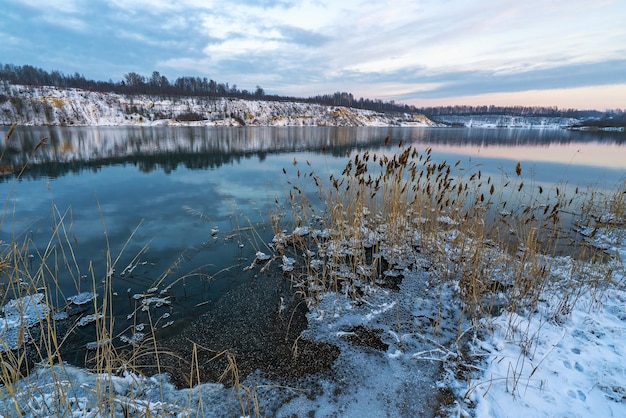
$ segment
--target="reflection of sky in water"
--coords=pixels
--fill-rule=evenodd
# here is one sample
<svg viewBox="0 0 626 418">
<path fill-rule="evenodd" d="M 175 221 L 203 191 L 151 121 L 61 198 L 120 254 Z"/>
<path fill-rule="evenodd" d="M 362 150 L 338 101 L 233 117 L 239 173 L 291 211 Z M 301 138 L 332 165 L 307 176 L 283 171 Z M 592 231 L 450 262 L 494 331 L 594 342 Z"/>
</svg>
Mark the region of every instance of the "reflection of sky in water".
<svg viewBox="0 0 626 418">
<path fill-rule="evenodd" d="M 119 273 L 147 243 L 150 247 L 142 259 L 150 262 L 151 269 L 141 278 L 118 278 L 117 291 L 124 294 L 129 286 L 135 292 L 144 291 L 178 260 L 182 262 L 168 280 L 172 281 L 198 268 L 210 275 L 238 263 L 249 264 L 256 250 L 246 238 L 237 236 L 231 242 L 222 239 L 238 226 L 257 225 L 275 209 L 274 198 L 285 199 L 289 190 L 286 180 L 299 184 L 296 174 L 314 172 L 325 181 L 331 173 L 340 174 L 348 159 L 359 150 L 371 149 L 371 153 L 389 154 L 398 150 L 397 144 L 400 139 L 406 144 L 412 143 L 421 150 L 431 147 L 435 161 L 445 160 L 452 165 L 460 158 L 468 172 L 478 169 L 497 180 L 507 175 L 514 176 L 515 162 L 522 161 L 525 181 L 546 187 L 554 182 L 585 186 L 591 184 L 611 188 L 626 175 L 626 148 L 613 141 L 601 142 L 586 135 L 574 137 L 582 140 L 570 144 L 572 133 L 544 133 L 520 130 L 513 133 L 495 130 L 361 129 L 298 129 L 254 131 L 232 129 L 225 142 L 214 136 L 222 131 L 185 129 L 166 131 L 168 135 L 160 135 L 160 130 L 150 130 L 150 141 L 168 140 L 159 147 L 171 149 L 163 155 L 122 156 L 104 163 L 93 161 L 81 168 L 79 161 L 69 169 L 54 163 L 26 172 L 21 181 L 6 179 L 0 183 L 0 193 L 10 198 L 6 200 L 7 213 L 0 236 L 3 241 L 10 240 L 13 227 L 17 233 L 27 229 L 40 248 L 48 243 L 52 229 L 51 210 L 53 203 L 62 214 L 71 207 L 64 224 L 75 234 L 77 245 L 72 240 L 81 272 L 86 275 L 91 260 L 98 276 L 103 276 L 106 248 L 103 221 L 106 227 L 113 258 L 127 245 L 117 267 Z M 109 139 L 123 149 L 124 130 L 104 129 L 91 144 L 88 135 L 81 134 L 80 143 L 86 154 L 90 154 L 89 146 L 104 146 L 108 142 L 107 131 L 115 135 Z M 200 280 L 189 280 L 187 290 L 195 289 L 191 304 L 201 303 L 207 296 Z M 243 267 L 237 266 L 224 275 L 228 281 L 238 281 Z M 192 134 L 196 154 L 186 151 L 185 138 Z M 271 240 L 272 230 L 259 229 L 263 241 Z M 315 196 L 313 185 L 301 180 L 309 196 Z M 73 282 L 67 279 L 64 288 L 68 295 L 73 293 Z M 212 240 L 211 231 L 216 226 L 220 231 L 218 240 Z M 551 141 L 555 135 L 562 142 L 542 143 L 546 134 Z M 384 148 L 383 141 L 387 135 L 392 136 L 391 144 Z M 133 140 L 141 142 L 142 138 L 134 128 Z M 133 239 L 127 244 L 129 237 L 141 222 Z M 504 135 L 504 145 L 497 142 L 500 135 Z M 83 290 L 89 290 L 88 282 L 81 284 Z M 262 153 L 256 152 L 254 147 L 261 147 Z M 240 239 L 245 248 L 238 248 Z"/>
<path fill-rule="evenodd" d="M 541 146 L 525 146 L 507 147 L 496 145 L 488 145 L 480 147 L 472 146 L 436 146 L 432 149 L 437 152 L 457 154 L 475 158 L 487 158 L 501 160 L 539 162 L 571 166 L 603 167 L 607 169 L 626 170 L 626 147 L 614 144 L 604 144 L 596 142 L 588 143 L 558 144 L 549 144 Z"/>
</svg>

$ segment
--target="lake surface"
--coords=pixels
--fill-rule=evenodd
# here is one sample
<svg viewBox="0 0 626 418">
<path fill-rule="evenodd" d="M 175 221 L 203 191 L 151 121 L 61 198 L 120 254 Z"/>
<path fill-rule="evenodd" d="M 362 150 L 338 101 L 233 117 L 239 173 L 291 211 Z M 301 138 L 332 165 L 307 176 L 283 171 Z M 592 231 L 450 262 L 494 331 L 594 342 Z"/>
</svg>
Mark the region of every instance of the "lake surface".
<svg viewBox="0 0 626 418">
<path fill-rule="evenodd" d="M 159 308 L 160 324 L 183 324 L 203 312 L 227 291 L 250 280 L 255 272 L 243 272 L 258 250 L 270 253 L 265 245 L 274 235 L 268 221 L 289 194 L 283 167 L 293 181 L 298 170 L 312 171 L 326 179 L 330 173 L 340 174 L 349 157 L 360 151 L 380 154 L 396 152 L 399 143 L 415 145 L 419 149 L 432 148 L 433 160 L 462 161 L 461 167 L 476 168 L 495 178 L 514 173 L 515 163 L 520 160 L 526 177 L 545 188 L 555 183 L 611 190 L 626 179 L 626 135 L 620 133 L 573 132 L 562 130 L 418 128 L 351 128 L 295 127 L 268 128 L 144 127 L 68 128 L 56 127 L 20 127 L 2 148 L 0 190 L 4 207 L 0 238 L 5 244 L 15 238 L 19 243 L 27 241 L 35 264 L 48 247 L 48 266 L 60 285 L 56 303 L 62 305 L 68 296 L 95 289 L 102 295 L 102 280 L 109 274 L 113 286 L 116 323 L 123 330 L 132 316 L 132 324 L 140 323 L 141 306 L 139 296 L 151 289 L 155 297 L 168 295 L 168 303 Z M 107 269 L 107 256 L 114 262 L 114 272 Z M 1 127 L 0 134 L 3 139 L 9 127 Z M 47 138 L 46 143 L 36 148 L 42 138 Z"/>
</svg>

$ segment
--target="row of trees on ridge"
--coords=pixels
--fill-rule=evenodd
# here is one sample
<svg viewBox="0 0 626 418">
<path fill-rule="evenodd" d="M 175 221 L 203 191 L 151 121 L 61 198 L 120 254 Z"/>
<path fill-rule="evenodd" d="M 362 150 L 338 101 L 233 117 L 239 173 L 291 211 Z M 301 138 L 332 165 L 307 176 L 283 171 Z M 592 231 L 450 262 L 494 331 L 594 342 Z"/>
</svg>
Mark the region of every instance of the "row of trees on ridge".
<svg viewBox="0 0 626 418">
<path fill-rule="evenodd" d="M 241 90 L 234 84 L 225 83 L 202 77 L 183 76 L 171 81 L 157 70 L 147 77 L 135 72 L 130 72 L 124 75 L 124 79 L 117 82 L 89 80 L 79 73 L 65 74 L 58 70 L 48 71 L 29 65 L 0 64 L 0 79 L 5 83 L 38 86 L 54 86 L 64 88 L 77 88 L 91 91 L 120 93 L 133 95 L 140 94 L 167 96 L 202 96 L 211 98 L 226 97 L 249 99 L 259 99 L 275 101 L 295 101 L 334 106 L 342 106 L 373 110 L 383 112 L 422 114 L 432 118 L 448 115 L 483 115 L 492 114 L 526 116 L 572 117 L 578 118 L 591 117 L 598 118 L 624 114 L 620 109 L 609 114 L 596 111 L 569 109 L 560 109 L 556 107 L 493 106 L 458 106 L 418 107 L 378 99 L 356 98 L 350 93 L 338 92 L 305 98 L 279 95 L 268 95 L 261 86 L 257 85 L 254 91 Z"/>
</svg>

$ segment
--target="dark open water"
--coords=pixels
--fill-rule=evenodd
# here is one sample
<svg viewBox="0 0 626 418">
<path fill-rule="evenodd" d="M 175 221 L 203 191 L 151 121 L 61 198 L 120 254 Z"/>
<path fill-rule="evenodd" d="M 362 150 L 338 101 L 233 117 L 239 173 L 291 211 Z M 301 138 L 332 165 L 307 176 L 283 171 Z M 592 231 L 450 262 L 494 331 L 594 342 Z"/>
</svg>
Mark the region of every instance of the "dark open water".
<svg viewBox="0 0 626 418">
<path fill-rule="evenodd" d="M 159 327 L 173 320 L 174 325 L 163 330 L 171 335 L 217 302 L 224 294 L 251 279 L 254 273 L 242 271 L 254 258 L 274 236 L 267 219 L 288 194 L 283 167 L 294 177 L 296 170 L 304 166 L 322 177 L 341 172 L 350 155 L 368 149 L 373 153 L 394 153 L 400 141 L 425 149 L 431 146 L 434 160 L 462 161 L 462 167 L 477 168 L 495 178 L 514 171 L 515 163 L 520 160 L 525 174 L 537 185 L 561 184 L 610 190 L 626 179 L 626 135 L 618 133 L 594 133 L 547 130 L 388 128 L 324 128 L 320 127 L 252 128 L 132 127 L 80 128 L 20 127 L 2 148 L 0 187 L 5 216 L 0 226 L 0 240 L 27 242 L 36 269 L 42 252 L 49 248 L 48 266 L 60 285 L 55 301 L 61 307 L 68 296 L 95 289 L 102 295 L 101 280 L 107 276 L 107 253 L 115 264 L 111 275 L 116 328 L 120 332 L 149 319 L 136 298 L 151 289 L 154 297 L 169 297 L 163 306 L 150 305 L 153 322 L 160 317 Z M 45 136 L 47 143 L 33 152 L 38 142 Z M 89 339 L 89 327 L 85 327 L 80 338 Z M 0 128 L 0 138 L 4 138 L 8 128 Z M 383 145 L 389 135 L 391 143 Z"/>
</svg>

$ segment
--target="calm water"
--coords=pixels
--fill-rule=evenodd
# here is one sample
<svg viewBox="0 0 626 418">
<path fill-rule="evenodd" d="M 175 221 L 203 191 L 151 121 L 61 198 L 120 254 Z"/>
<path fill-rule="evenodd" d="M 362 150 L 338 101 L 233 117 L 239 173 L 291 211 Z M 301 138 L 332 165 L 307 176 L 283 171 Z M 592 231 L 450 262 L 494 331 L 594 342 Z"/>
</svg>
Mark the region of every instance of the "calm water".
<svg viewBox="0 0 626 418">
<path fill-rule="evenodd" d="M 29 240 L 31 254 L 54 248 L 48 262 L 60 284 L 59 300 L 82 291 L 91 291 L 106 275 L 107 250 L 116 266 L 112 277 L 115 309 L 121 325 L 140 306 L 132 296 L 158 286 L 156 293 L 169 286 L 170 304 L 159 311 L 171 313 L 169 320 L 184 321 L 201 313 L 225 291 L 250 279 L 251 274 L 242 270 L 274 235 L 265 222 L 287 194 L 283 167 L 294 177 L 297 169 L 313 171 L 325 178 L 330 172 L 340 173 L 351 154 L 367 149 L 379 154 L 393 152 L 400 141 L 425 149 L 431 146 L 435 160 L 460 161 L 465 168 L 479 167 L 483 173 L 496 177 L 513 173 L 516 162 L 521 160 L 525 175 L 539 185 L 558 183 L 584 187 L 588 185 L 610 189 L 626 179 L 626 135 L 617 133 L 590 133 L 549 130 L 439 129 L 416 128 L 171 128 L 165 127 L 55 128 L 19 128 L 3 148 L 2 171 L 8 173 L 0 178 L 5 217 L 0 232 L 3 243 L 17 235 L 18 241 Z M 48 142 L 32 152 L 42 137 Z M 59 234 L 53 234 L 53 225 L 62 225 Z M 0 128 L 0 138 L 4 138 L 8 128 Z M 387 135 L 392 139 L 388 146 L 383 145 Z M 132 272 L 125 271 L 126 266 L 135 266 Z"/>
</svg>

